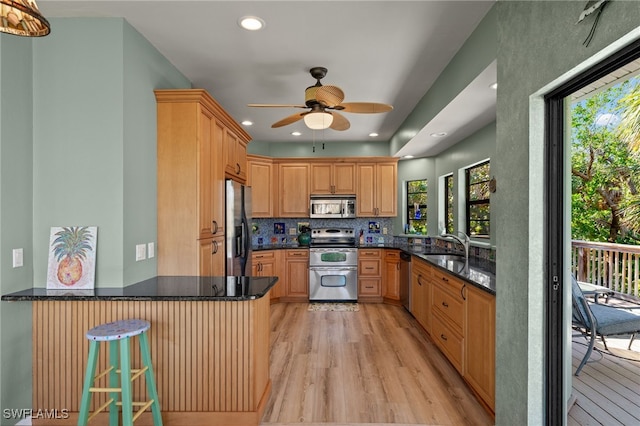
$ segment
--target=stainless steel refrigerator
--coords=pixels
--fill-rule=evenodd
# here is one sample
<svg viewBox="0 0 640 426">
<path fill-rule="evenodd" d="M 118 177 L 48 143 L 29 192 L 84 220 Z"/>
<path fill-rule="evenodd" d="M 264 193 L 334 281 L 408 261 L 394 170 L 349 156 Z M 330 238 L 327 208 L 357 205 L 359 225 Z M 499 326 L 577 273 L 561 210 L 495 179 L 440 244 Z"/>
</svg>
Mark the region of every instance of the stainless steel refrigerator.
<svg viewBox="0 0 640 426">
<path fill-rule="evenodd" d="M 226 276 L 240 276 L 251 275 L 251 188 L 231 180 L 226 180 L 226 222 L 225 226 L 226 240 Z"/>
</svg>

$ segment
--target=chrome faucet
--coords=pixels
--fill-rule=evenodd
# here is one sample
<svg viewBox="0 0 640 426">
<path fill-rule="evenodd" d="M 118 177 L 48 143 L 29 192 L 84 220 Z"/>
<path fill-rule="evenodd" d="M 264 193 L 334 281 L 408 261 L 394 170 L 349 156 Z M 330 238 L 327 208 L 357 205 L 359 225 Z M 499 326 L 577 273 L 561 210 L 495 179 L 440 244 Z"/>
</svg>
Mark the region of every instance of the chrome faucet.
<svg viewBox="0 0 640 426">
<path fill-rule="evenodd" d="M 465 233 L 461 231 L 457 231 L 457 234 L 448 234 L 444 233 L 440 236 L 447 237 L 455 239 L 458 243 L 462 245 L 464 249 L 465 265 L 468 265 L 469 254 L 470 244 L 470 237 Z"/>
</svg>

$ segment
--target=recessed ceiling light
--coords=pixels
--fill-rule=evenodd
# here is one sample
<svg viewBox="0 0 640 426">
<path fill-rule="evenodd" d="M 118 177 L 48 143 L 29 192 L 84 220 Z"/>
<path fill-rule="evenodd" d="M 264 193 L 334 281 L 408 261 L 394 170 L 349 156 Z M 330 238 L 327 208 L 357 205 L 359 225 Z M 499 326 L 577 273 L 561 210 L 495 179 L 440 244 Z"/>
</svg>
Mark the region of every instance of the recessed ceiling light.
<svg viewBox="0 0 640 426">
<path fill-rule="evenodd" d="M 291 133 L 291 135 L 296 136 L 301 136 L 301 132 L 297 131 L 295 131 Z"/>
<path fill-rule="evenodd" d="M 258 17 L 254 16 L 245 16 L 240 18 L 238 22 L 241 27 L 247 30 L 251 31 L 255 31 L 264 28 L 265 24 L 264 20 Z"/>
<path fill-rule="evenodd" d="M 439 132 L 435 133 L 432 133 L 431 136 L 435 138 L 438 138 L 443 137 L 447 135 L 447 132 Z"/>
<path fill-rule="evenodd" d="M 493 83 L 489 86 L 492 89 L 497 90 L 498 84 L 497 82 Z"/>
<path fill-rule="evenodd" d="M 241 122 L 241 124 L 247 126 L 251 126 L 253 123 L 254 122 L 247 120 L 245 120 Z"/>
<path fill-rule="evenodd" d="M 412 155 L 406 155 L 401 158 L 410 159 L 415 157 Z"/>
<path fill-rule="evenodd" d="M 368 135 L 371 137 L 375 137 L 379 136 L 379 134 L 374 132 L 373 132 Z"/>
</svg>

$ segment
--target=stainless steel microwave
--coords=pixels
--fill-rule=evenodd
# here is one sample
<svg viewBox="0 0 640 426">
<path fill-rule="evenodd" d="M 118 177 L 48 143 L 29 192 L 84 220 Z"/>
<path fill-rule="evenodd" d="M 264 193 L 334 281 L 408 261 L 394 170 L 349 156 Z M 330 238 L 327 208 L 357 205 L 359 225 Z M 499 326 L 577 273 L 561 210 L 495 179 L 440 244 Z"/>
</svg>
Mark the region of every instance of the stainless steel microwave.
<svg viewBox="0 0 640 426">
<path fill-rule="evenodd" d="M 311 196 L 310 203 L 310 218 L 356 218 L 356 199 L 355 195 L 340 195 L 336 196 L 328 195 L 319 195 L 315 196 Z"/>
</svg>

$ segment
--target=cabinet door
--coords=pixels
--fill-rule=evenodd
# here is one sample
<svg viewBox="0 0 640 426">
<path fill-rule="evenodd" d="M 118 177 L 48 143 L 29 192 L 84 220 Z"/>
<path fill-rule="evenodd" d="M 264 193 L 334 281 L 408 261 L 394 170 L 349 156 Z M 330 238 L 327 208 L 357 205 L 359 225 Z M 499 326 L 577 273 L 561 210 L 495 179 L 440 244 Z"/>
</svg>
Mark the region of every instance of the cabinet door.
<svg viewBox="0 0 640 426">
<path fill-rule="evenodd" d="M 273 196 L 272 192 L 273 188 L 273 164 L 269 161 L 255 159 L 251 158 L 249 162 L 249 166 L 248 185 L 252 187 L 252 218 L 273 218 Z"/>
<path fill-rule="evenodd" d="M 311 183 L 310 192 L 312 194 L 333 194 L 332 168 L 332 164 L 316 164 L 312 163 L 310 166 L 310 185 Z"/>
<path fill-rule="evenodd" d="M 493 409 L 495 405 L 495 296 L 470 286 L 466 286 L 466 308 L 465 351 L 464 376 L 474 389 L 489 406 Z"/>
<path fill-rule="evenodd" d="M 310 185 L 309 180 L 309 165 L 300 163 L 288 163 L 284 164 L 279 164 L 278 183 L 278 217 L 291 217 L 298 218 L 309 217 L 309 197 L 310 199 L 309 189 Z"/>
<path fill-rule="evenodd" d="M 286 250 L 286 271 L 287 293 L 287 297 L 299 297 L 308 299 L 309 291 L 308 250 Z"/>
<path fill-rule="evenodd" d="M 400 300 L 400 265 L 399 250 L 385 250 L 384 270 L 383 291 L 383 297 L 396 301 Z"/>
<path fill-rule="evenodd" d="M 199 198 L 198 203 L 199 213 L 198 217 L 199 227 L 199 238 L 210 238 L 214 233 L 215 228 L 213 225 L 213 181 L 212 144 L 213 140 L 212 135 L 212 115 L 205 109 L 201 107 L 198 119 L 199 133 L 198 174 L 198 194 Z"/>
<path fill-rule="evenodd" d="M 225 179 L 223 158 L 219 155 L 223 148 L 225 128 L 218 120 L 211 120 L 212 131 L 211 135 L 212 139 L 211 160 L 211 171 L 212 209 L 211 207 L 212 214 L 211 218 L 212 226 L 212 231 L 214 235 L 224 235 L 225 227 Z"/>
<path fill-rule="evenodd" d="M 228 177 L 244 184 L 247 178 L 247 153 L 246 142 L 241 140 L 230 130 L 226 128 L 225 137 L 224 150 L 223 150 L 225 161 L 225 172 Z"/>
<path fill-rule="evenodd" d="M 376 201 L 375 198 L 375 171 L 376 169 L 375 164 L 358 164 L 357 169 L 357 216 L 362 217 L 370 217 L 375 216 Z"/>
<path fill-rule="evenodd" d="M 333 186 L 333 193 L 338 194 L 356 194 L 356 169 L 355 164 L 349 163 L 338 163 L 333 165 L 333 178 L 332 182 Z"/>
<path fill-rule="evenodd" d="M 376 165 L 376 216 L 387 217 L 393 217 L 397 216 L 397 163 L 381 163 Z"/>
<path fill-rule="evenodd" d="M 418 322 L 424 327 L 427 332 L 431 333 L 431 312 L 430 308 L 431 302 L 431 267 L 423 262 L 418 260 L 412 261 L 411 294 L 411 301 L 410 310 Z"/>
<path fill-rule="evenodd" d="M 214 238 L 199 240 L 199 276 L 220 276 L 225 275 L 225 261 L 224 236 Z"/>
</svg>

